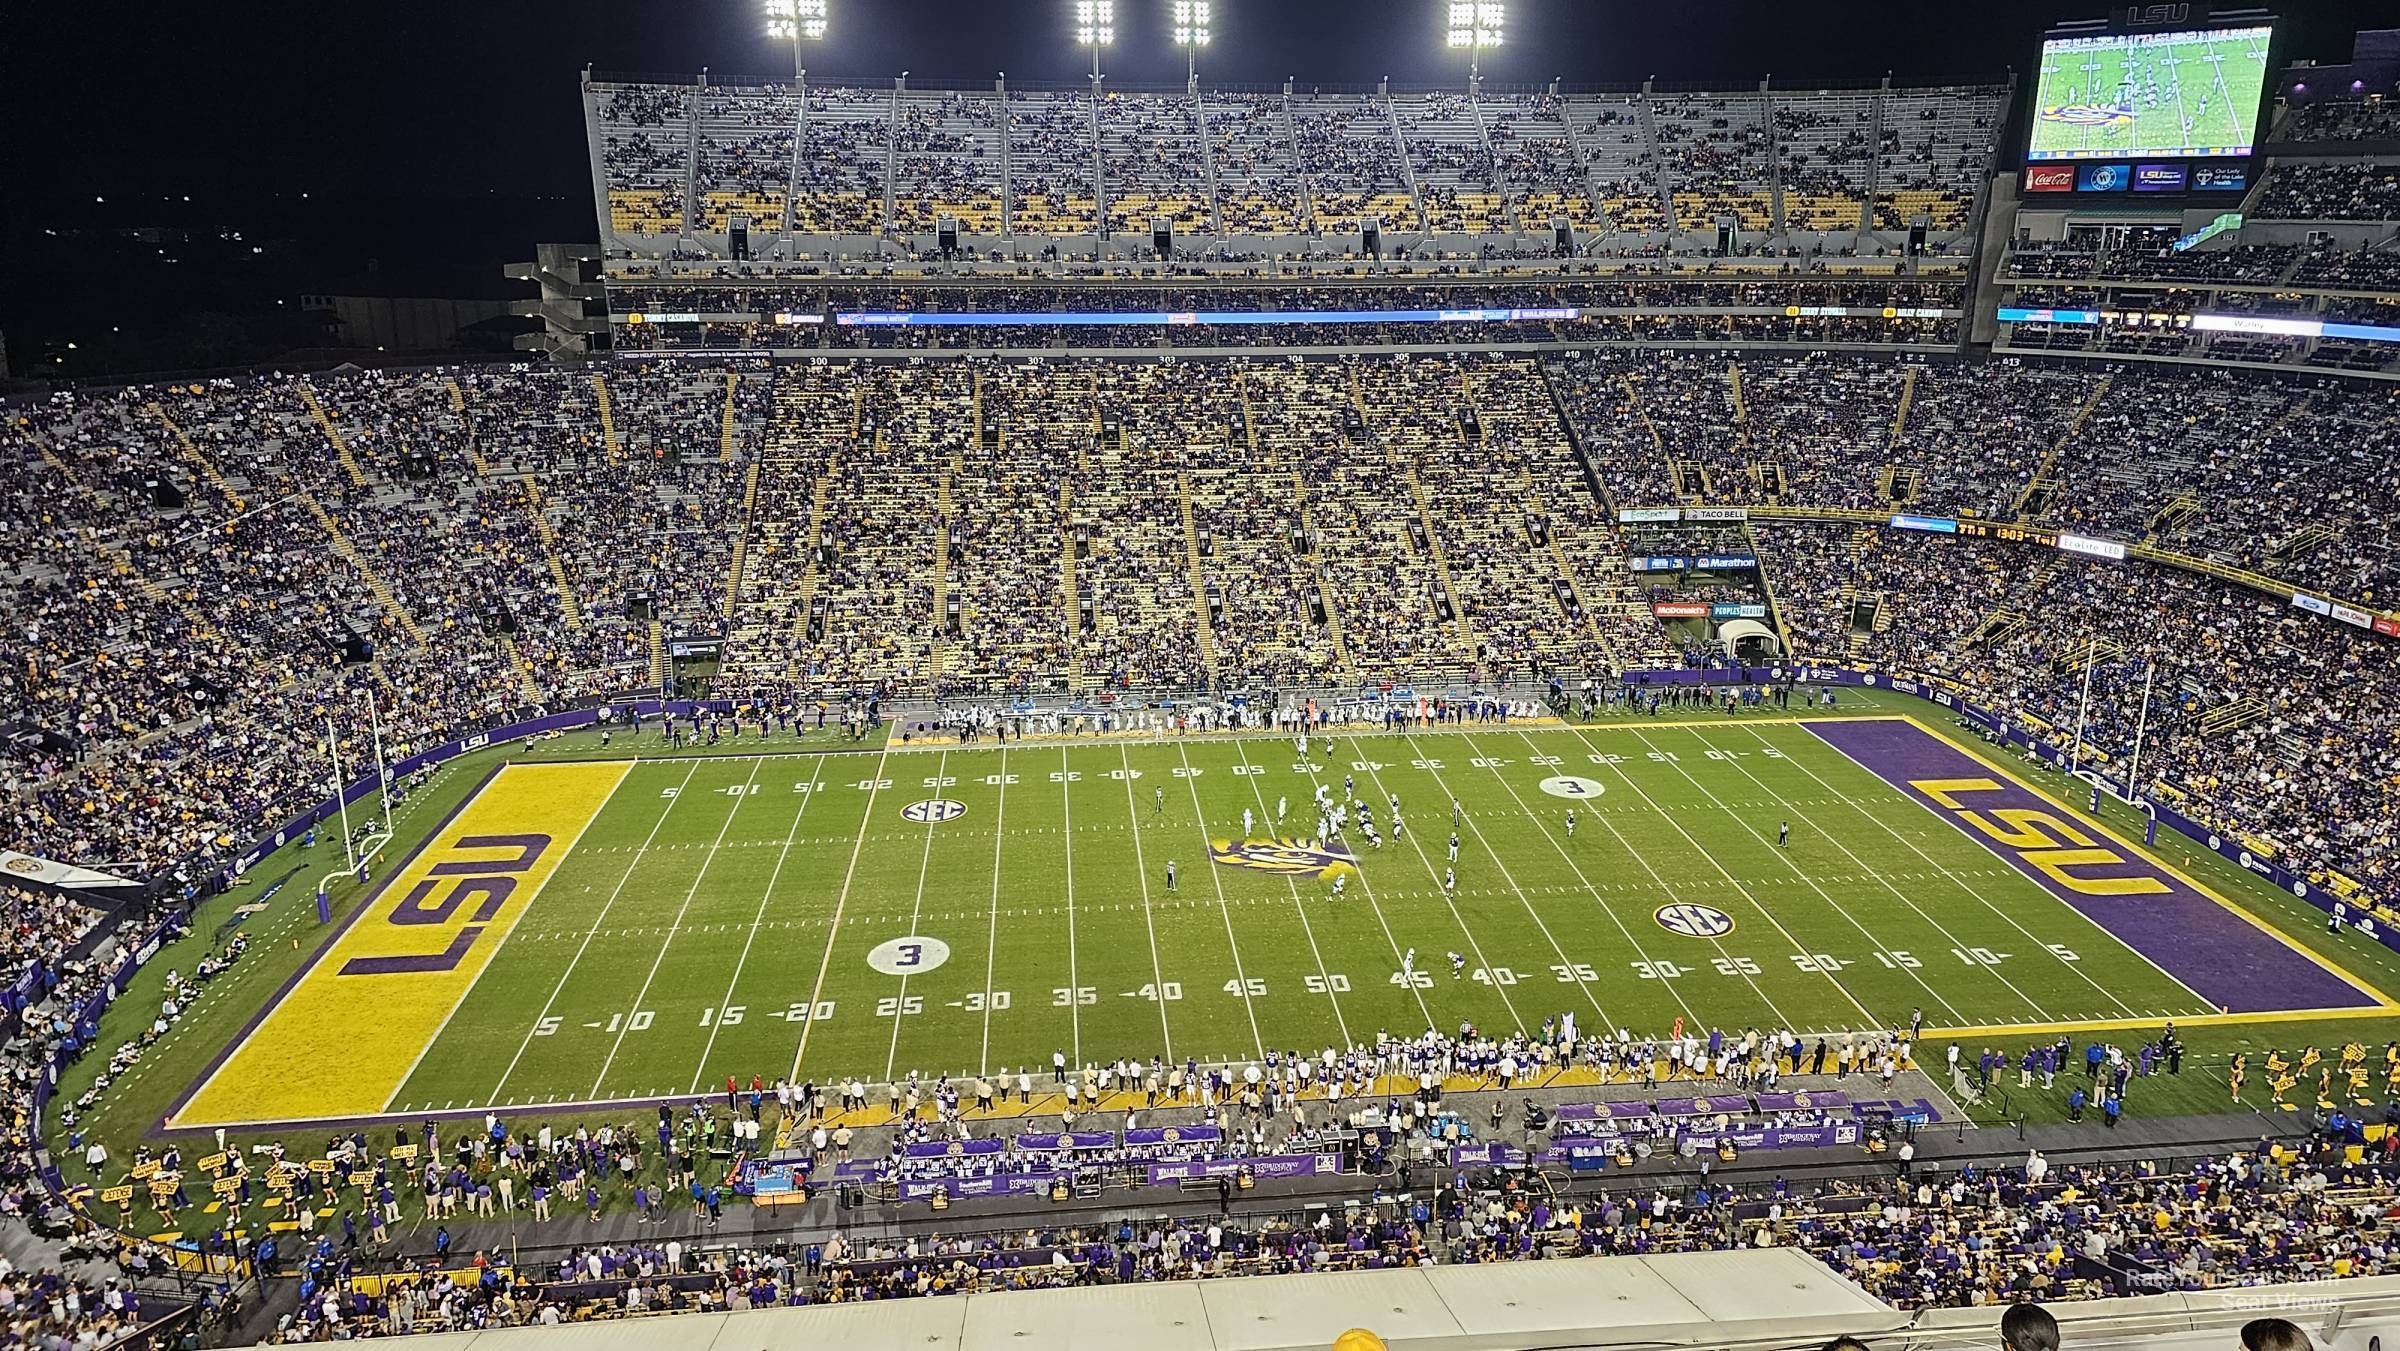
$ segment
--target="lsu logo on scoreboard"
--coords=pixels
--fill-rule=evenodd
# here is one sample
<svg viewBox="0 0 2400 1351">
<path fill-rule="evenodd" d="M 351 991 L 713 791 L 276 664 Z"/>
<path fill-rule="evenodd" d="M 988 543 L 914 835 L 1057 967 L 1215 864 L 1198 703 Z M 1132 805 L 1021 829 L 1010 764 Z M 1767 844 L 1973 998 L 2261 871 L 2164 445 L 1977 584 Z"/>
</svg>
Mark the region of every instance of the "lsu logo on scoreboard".
<svg viewBox="0 0 2400 1351">
<path fill-rule="evenodd" d="M 2130 126 L 2135 118 L 2134 110 L 2128 106 L 2086 103 L 2071 103 L 2041 108 L 2039 121 L 2081 128 L 2097 128 Z"/>
<path fill-rule="evenodd" d="M 1355 870 L 1356 860 L 1346 847 L 1327 842 L 1276 840 L 1233 842 L 1213 839 L 1210 844 L 1210 860 L 1218 865 L 1293 876 L 1330 877 L 1343 870 Z"/>
<path fill-rule="evenodd" d="M 2169 893 L 2173 889 L 2145 863 L 2129 859 L 2066 818 L 2044 807 L 2005 806 L 2001 802 L 2030 800 L 2030 794 L 1990 778 L 1911 779 L 1908 784 L 1997 848 L 2015 855 L 2059 886 L 2084 895 L 2113 897 Z M 1977 796 L 1997 793 L 1999 800 Z"/>
</svg>

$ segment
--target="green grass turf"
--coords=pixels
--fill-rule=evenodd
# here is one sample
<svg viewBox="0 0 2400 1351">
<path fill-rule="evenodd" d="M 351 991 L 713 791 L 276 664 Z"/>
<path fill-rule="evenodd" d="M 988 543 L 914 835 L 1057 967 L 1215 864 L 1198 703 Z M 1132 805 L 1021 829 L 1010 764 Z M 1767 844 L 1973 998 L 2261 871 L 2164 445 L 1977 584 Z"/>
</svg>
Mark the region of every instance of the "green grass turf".
<svg viewBox="0 0 2400 1351">
<path fill-rule="evenodd" d="M 1783 1023 L 1814 1029 L 1898 1022 L 1919 1006 L 1933 1025 L 2197 1012 L 2192 996 L 1961 835 L 1793 726 L 1714 721 L 1700 729 L 1608 720 L 1590 729 L 1343 738 L 1336 763 L 1365 795 L 1402 794 L 1411 836 L 1360 852 L 1364 872 L 1336 902 L 1324 883 L 1208 866 L 1205 843 L 1287 796 L 1298 819 L 1310 792 L 1286 739 L 831 753 L 782 741 L 662 759 L 654 741 L 403 1091 L 396 1108 L 631 1096 L 790 1071 L 806 1030 L 805 1077 L 1046 1064 L 1054 1047 L 1084 1060 L 1165 1052 L 1214 1060 L 1435 1025 L 1514 1029 L 1572 1009 L 1582 1026 Z M 120 1156 L 296 967 L 317 938 L 310 887 L 326 846 L 249 927 L 255 946 L 82 1123 Z M 2141 1086 L 2137 1112 L 2224 1111 L 2223 1062 L 2233 1051 L 2391 1036 L 2394 1019 L 2189 1029 L 2187 1074 Z M 2327 938 L 2321 914 L 2176 836 L 2157 851 L 2384 989 L 2400 989 L 2400 959 L 2358 937 Z M 529 758 L 514 744 L 457 761 L 404 808 L 389 868 L 503 757 Z M 204 907 L 200 935 L 146 968 L 108 1019 L 103 1045 L 134 1035 L 156 1004 L 165 969 L 189 966 L 231 906 Z M 912 932 L 945 940 L 950 959 L 905 982 L 866 965 L 875 944 Z M 1650 915 L 1669 900 L 1719 905 L 1739 924 L 1717 942 L 1667 933 Z M 1551 772 L 1580 773 L 1609 787 L 1565 841 L 1564 803 L 1535 786 Z M 1438 888 L 1453 793 L 1466 807 L 1457 897 Z M 903 805 L 938 794 L 966 804 L 963 817 L 929 826 L 902 819 Z M 596 736 L 545 740 L 532 759 L 590 758 Z M 1869 693 L 1853 706 L 1914 712 L 1939 730 L 1935 709 L 1909 698 Z M 1432 988 L 1392 984 L 1399 950 L 1411 945 Z M 2059 1092 L 2012 1095 L 2037 1122 L 2062 1114 Z M 519 1108 L 512 1121 L 591 1119 L 591 1110 Z M 63 1076 L 63 1102 L 90 1086 L 95 1056 Z M 1482 977 L 1453 981 L 1442 954 L 1455 948 Z M 1181 865 L 1179 893 L 1164 893 L 1166 858 Z M 1788 854 L 1771 842 L 1787 816 L 1796 834 Z M 807 1007 L 829 1003 L 833 1015 L 807 1027 Z M 289 848 L 252 875 L 280 876 Z"/>
<path fill-rule="evenodd" d="M 2030 144 L 2036 155 L 2096 151 L 2105 156 L 2172 155 L 2193 148 L 2248 146 L 2264 82 L 2264 52 L 2246 39 L 2176 43 L 2164 48 L 2141 48 L 2137 59 L 2117 50 L 2054 52 L 2045 57 L 2035 101 L 2036 118 Z M 2137 61 L 2151 63 L 2162 95 L 2158 107 L 2148 106 L 2142 81 L 2135 81 L 2133 124 L 2128 127 L 2089 127 L 2039 120 L 2040 109 L 2081 102 L 2114 103 L 2129 70 Z M 2197 106 L 2204 93 L 2208 104 L 2205 114 Z M 2188 133 L 2182 125 L 2187 117 L 2194 124 Z"/>
</svg>

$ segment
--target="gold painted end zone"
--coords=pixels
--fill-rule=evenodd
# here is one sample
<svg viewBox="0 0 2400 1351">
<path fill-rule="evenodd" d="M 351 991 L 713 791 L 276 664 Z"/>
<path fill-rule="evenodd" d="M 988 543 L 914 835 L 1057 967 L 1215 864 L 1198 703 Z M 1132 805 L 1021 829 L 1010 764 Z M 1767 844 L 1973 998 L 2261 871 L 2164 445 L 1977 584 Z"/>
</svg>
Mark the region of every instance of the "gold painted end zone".
<svg viewBox="0 0 2400 1351">
<path fill-rule="evenodd" d="M 372 897 L 292 987 L 166 1124 L 178 1128 L 379 1114 L 632 766 L 631 762 L 506 765 Z"/>
</svg>

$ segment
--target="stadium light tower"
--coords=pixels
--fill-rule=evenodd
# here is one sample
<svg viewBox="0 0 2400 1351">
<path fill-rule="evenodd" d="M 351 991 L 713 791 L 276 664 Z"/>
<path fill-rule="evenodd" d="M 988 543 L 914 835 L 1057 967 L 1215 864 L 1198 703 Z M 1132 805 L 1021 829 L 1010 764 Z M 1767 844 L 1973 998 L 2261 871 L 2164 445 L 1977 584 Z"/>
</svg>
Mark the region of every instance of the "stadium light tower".
<svg viewBox="0 0 2400 1351">
<path fill-rule="evenodd" d="M 1212 5 L 1209 0 L 1170 0 L 1173 42 L 1187 52 L 1187 84 L 1196 87 L 1196 59 L 1198 50 L 1207 47 L 1212 39 Z"/>
<path fill-rule="evenodd" d="M 1075 38 L 1078 45 L 1089 47 L 1092 52 L 1092 77 L 1096 91 L 1101 76 L 1100 63 L 1101 49 L 1114 42 L 1114 0 L 1074 0 Z"/>
<path fill-rule="evenodd" d="M 796 78 L 803 74 L 802 47 L 803 42 L 822 40 L 827 34 L 829 0 L 763 0 L 768 37 L 787 41 L 791 44 Z"/>
<path fill-rule="evenodd" d="M 1484 49 L 1502 47 L 1507 5 L 1501 0 L 1451 0 L 1448 4 L 1447 45 L 1452 48 L 1466 48 L 1470 54 L 1470 82 L 1479 81 L 1480 54 Z"/>
</svg>

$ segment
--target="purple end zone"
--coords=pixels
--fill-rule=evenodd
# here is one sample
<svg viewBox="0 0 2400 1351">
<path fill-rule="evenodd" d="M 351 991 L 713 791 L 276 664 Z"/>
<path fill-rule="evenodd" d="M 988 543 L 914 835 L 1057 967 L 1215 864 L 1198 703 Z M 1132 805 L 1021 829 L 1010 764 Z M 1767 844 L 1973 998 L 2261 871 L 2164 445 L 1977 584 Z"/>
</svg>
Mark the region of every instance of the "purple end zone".
<svg viewBox="0 0 2400 1351">
<path fill-rule="evenodd" d="M 1804 723 L 1809 731 L 1993 851 L 2020 872 L 2214 1004 L 2235 1012 L 2372 1007 L 2377 999 L 2131 850 L 2094 835 L 2115 861 L 2075 863 L 2070 875 L 2091 880 L 2133 880 L 2146 886 L 2141 894 L 2093 895 L 2065 886 L 2016 849 L 1973 828 L 1957 808 L 1982 814 L 2019 809 L 2074 820 L 2025 786 L 1912 722 L 1900 720 L 1841 720 Z M 1955 794 L 1948 807 L 1911 782 L 1946 779 L 1990 779 L 1997 788 Z"/>
</svg>

